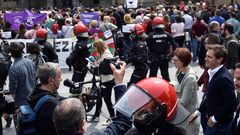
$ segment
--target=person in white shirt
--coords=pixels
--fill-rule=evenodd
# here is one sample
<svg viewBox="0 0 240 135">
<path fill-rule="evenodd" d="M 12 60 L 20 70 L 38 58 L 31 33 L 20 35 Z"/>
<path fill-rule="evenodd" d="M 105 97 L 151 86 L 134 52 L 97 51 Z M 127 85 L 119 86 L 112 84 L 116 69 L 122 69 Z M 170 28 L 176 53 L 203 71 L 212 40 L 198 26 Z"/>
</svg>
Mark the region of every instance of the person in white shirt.
<svg viewBox="0 0 240 135">
<path fill-rule="evenodd" d="M 177 42 L 179 47 L 183 47 L 184 42 L 185 38 L 184 33 L 185 24 L 182 22 L 182 18 L 181 17 L 177 15 L 176 17 L 175 15 L 175 21 L 171 26 L 171 32 L 172 36 L 176 42 Z"/>
<path fill-rule="evenodd" d="M 36 37 L 36 32 L 40 27 L 41 26 L 37 23 L 38 24 L 34 24 L 33 29 L 27 31 L 24 36 L 28 39 L 35 39 Z"/>
<path fill-rule="evenodd" d="M 62 26 L 62 33 L 64 38 L 73 38 L 74 37 L 73 26 L 71 24 L 71 20 L 70 19 L 66 19 L 65 24 L 66 25 Z"/>
</svg>

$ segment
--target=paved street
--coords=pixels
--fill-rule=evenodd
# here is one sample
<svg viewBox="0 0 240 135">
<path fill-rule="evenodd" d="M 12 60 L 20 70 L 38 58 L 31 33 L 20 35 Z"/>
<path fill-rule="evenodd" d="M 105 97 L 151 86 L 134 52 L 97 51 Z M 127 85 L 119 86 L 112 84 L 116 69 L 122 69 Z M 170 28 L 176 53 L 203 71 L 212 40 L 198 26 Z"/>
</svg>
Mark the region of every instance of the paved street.
<svg viewBox="0 0 240 135">
<path fill-rule="evenodd" d="M 100 122 L 96 123 L 87 123 L 86 126 L 86 135 L 88 135 L 92 132 L 98 129 L 102 130 L 106 127 L 102 126 L 102 123 L 107 119 L 103 117 L 101 117 L 100 120 Z M 65 87 L 62 83 L 59 90 L 59 93 L 63 96 L 69 96 L 69 88 Z M 196 71 L 198 76 L 200 76 L 202 74 L 203 70 L 199 67 L 197 63 L 192 63 L 191 65 L 194 70 Z M 125 75 L 124 82 L 126 83 L 129 79 L 133 70 L 133 67 L 127 67 L 126 73 Z M 15 135 L 15 131 L 14 130 L 13 123 L 11 127 L 11 128 L 6 129 L 5 127 L 3 133 L 5 135 Z M 66 69 L 64 69 L 63 72 L 63 80 L 68 78 L 71 79 L 72 73 L 73 72 L 70 72 Z M 170 68 L 169 70 L 170 74 L 170 78 L 173 79 L 174 79 L 174 75 L 176 70 L 172 64 L 170 64 Z M 102 109 L 103 113 L 108 115 L 108 111 L 107 110 L 104 101 L 103 103 L 103 107 Z M 201 91 L 198 91 L 198 97 L 199 103 L 200 103 L 202 95 Z M 91 74 L 88 74 L 86 78 L 86 80 L 90 80 L 92 76 Z M 3 122 L 3 126 L 5 126 L 5 122 Z M 202 135 L 202 130 L 200 134 L 201 135 Z M 160 76 L 160 73 L 159 74 Z"/>
</svg>

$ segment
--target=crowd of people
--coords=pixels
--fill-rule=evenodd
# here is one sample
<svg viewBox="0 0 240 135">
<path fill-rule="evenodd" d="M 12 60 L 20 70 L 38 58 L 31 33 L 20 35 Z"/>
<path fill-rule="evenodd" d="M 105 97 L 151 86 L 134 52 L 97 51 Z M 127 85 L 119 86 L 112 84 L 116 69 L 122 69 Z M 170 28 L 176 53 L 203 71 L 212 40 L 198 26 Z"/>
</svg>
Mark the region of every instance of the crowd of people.
<svg viewBox="0 0 240 135">
<path fill-rule="evenodd" d="M 100 100 L 96 103 L 96 111 L 90 121 L 99 122 L 103 97 L 109 113 L 109 119 L 102 125 L 107 126 L 103 133 L 98 132 L 92 134 L 139 135 L 161 134 L 178 135 L 199 135 L 201 126 L 205 135 L 240 135 L 239 107 L 240 91 L 240 65 L 240 45 L 239 41 L 240 33 L 240 7 L 238 3 L 222 5 L 218 7 L 210 6 L 207 0 L 195 3 L 190 0 L 186 5 L 183 1 L 178 5 L 170 6 L 158 3 L 151 7 L 132 9 L 128 9 L 120 5 L 105 8 L 99 7 L 93 8 L 78 6 L 72 9 L 68 8 L 64 9 L 50 8 L 46 10 L 48 14 L 45 20 L 29 29 L 21 23 L 18 30 L 11 30 L 11 23 L 4 20 L 4 13 L 17 11 L 4 11 L 0 23 L 0 36 L 2 41 L 9 39 L 34 39 L 33 43 L 27 46 L 16 42 L 11 43 L 8 48 L 3 49 L 3 41 L 1 47 L 1 53 L 5 55 L 9 53 L 14 60 L 8 72 L 0 75 L 0 87 L 2 91 L 7 75 L 9 79 L 9 91 L 14 99 L 16 112 L 23 105 L 30 105 L 33 109 L 42 96 L 47 95 L 52 97 L 37 111 L 36 130 L 39 135 L 79 135 L 84 134 L 85 112 L 83 104 L 80 100 L 72 98 L 65 98 L 59 95 L 58 89 L 62 79 L 62 74 L 58 56 L 54 43 L 50 43 L 47 39 L 64 38 L 76 38 L 77 42 L 73 50 L 66 59 L 66 64 L 73 69 L 72 82 L 83 82 L 89 68 L 89 63 L 101 68 L 101 63 L 108 59 L 116 59 L 120 60 L 118 65 L 109 62 L 112 72 L 100 72 L 101 84 Z M 99 14 L 99 18 L 90 20 L 89 26 L 85 24 L 80 16 L 82 12 Z M 126 65 L 132 63 L 134 70 L 126 87 L 123 82 Z M 197 63 L 204 71 L 200 77 L 196 73 L 190 66 L 190 62 Z M 114 52 L 110 48 L 105 39 L 98 38 L 102 33 L 106 39 L 111 36 L 115 45 Z M 177 70 L 174 78 L 169 77 L 169 62 L 172 62 Z M 1 111 L 7 121 L 7 125 L 11 124 L 12 116 L 3 110 Z M 198 103 L 197 91 L 201 85 L 203 94 L 202 101 Z M 115 106 L 112 102 L 112 89 L 114 89 L 115 97 Z M 13 114 L 14 125 L 18 124 L 17 117 Z M 97 53 L 89 60 L 92 54 L 92 49 Z M 162 79 L 157 77 L 160 68 Z M 5 32 L 11 32 L 11 36 L 6 37 Z M 32 8 L 32 12 L 40 12 Z M 27 51 L 23 52 L 25 46 Z"/>
</svg>

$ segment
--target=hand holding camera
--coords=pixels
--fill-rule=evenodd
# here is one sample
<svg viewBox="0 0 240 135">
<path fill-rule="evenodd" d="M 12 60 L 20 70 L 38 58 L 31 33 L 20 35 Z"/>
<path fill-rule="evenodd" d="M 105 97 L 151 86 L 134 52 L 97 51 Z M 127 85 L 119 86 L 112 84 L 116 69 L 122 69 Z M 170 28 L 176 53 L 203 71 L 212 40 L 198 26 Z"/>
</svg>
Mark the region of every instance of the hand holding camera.
<svg viewBox="0 0 240 135">
<path fill-rule="evenodd" d="M 112 70 L 114 78 L 116 84 L 122 84 L 123 82 L 123 80 L 125 72 L 126 67 L 126 63 L 122 61 L 119 61 L 118 65 L 119 63 L 119 68 L 114 65 L 115 64 L 110 63 L 110 66 Z"/>
</svg>

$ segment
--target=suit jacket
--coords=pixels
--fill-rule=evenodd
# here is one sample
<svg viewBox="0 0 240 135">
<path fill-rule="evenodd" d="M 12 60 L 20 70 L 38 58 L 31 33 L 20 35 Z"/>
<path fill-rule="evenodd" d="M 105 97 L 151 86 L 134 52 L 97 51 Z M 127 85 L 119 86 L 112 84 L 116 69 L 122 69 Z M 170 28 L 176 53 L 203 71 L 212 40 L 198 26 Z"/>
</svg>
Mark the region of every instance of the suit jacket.
<svg viewBox="0 0 240 135">
<path fill-rule="evenodd" d="M 236 116 L 234 118 L 231 128 L 231 134 L 229 135 L 240 135 L 240 122 L 239 124 L 240 121 L 237 121 L 239 117 L 240 113 L 239 115 L 240 111 L 240 106 L 239 106 L 236 112 Z M 237 124 L 238 122 L 238 126 Z"/>
<path fill-rule="evenodd" d="M 231 121 L 232 121 L 234 113 L 238 105 L 236 97 L 234 90 L 235 90 L 233 80 L 231 75 L 227 69 L 223 66 L 216 72 L 208 84 L 206 97 L 202 102 L 198 110 L 202 113 L 202 111 L 206 113 L 208 117 L 214 116 L 215 120 L 220 124 L 225 124 Z"/>
</svg>

